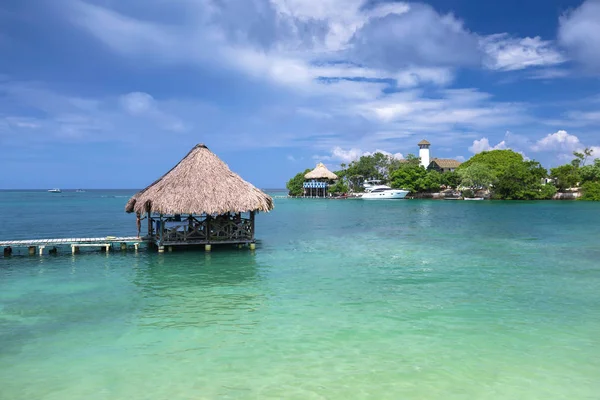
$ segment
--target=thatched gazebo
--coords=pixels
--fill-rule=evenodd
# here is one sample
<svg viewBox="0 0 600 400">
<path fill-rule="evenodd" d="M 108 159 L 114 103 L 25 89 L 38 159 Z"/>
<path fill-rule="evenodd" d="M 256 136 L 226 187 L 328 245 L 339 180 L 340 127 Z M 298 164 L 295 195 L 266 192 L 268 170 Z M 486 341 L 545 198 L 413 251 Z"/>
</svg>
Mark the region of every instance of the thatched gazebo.
<svg viewBox="0 0 600 400">
<path fill-rule="evenodd" d="M 304 189 L 304 196 L 315 197 L 326 197 L 329 184 L 331 182 L 338 179 L 337 175 L 327 169 L 327 167 L 322 163 L 318 163 L 315 169 L 304 175 L 305 181 L 303 185 Z"/>
<path fill-rule="evenodd" d="M 128 201 L 124 211 L 130 213 L 134 212 L 140 217 L 146 214 L 148 230 L 146 239 L 157 246 L 160 252 L 164 251 L 165 246 L 198 245 L 204 245 L 208 251 L 211 245 L 216 243 L 247 244 L 254 246 L 255 240 L 255 214 L 261 211 L 269 212 L 274 207 L 272 198 L 241 178 L 203 144 L 198 144 L 176 165 L 164 175 L 149 186 L 136 194 Z"/>
</svg>

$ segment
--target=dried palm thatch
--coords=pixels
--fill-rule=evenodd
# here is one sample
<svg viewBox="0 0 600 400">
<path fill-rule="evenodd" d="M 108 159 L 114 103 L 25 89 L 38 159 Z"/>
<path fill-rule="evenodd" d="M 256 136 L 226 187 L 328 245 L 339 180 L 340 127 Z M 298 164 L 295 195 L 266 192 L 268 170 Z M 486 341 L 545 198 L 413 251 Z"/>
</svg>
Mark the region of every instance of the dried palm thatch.
<svg viewBox="0 0 600 400">
<path fill-rule="evenodd" d="M 213 153 L 204 144 L 198 144 L 174 167 L 164 175 L 149 186 L 136 194 L 128 202 L 124 210 L 129 213 L 133 212 L 140 213 L 150 212 L 164 214 L 219 214 L 255 211 L 270 211 L 274 207 L 272 198 L 246 181 L 230 170 L 228 166 Z"/>
<path fill-rule="evenodd" d="M 318 163 L 315 169 L 304 175 L 305 179 L 325 179 L 334 180 L 338 179 L 338 176 L 332 172 L 327 169 L 323 163 Z"/>
</svg>

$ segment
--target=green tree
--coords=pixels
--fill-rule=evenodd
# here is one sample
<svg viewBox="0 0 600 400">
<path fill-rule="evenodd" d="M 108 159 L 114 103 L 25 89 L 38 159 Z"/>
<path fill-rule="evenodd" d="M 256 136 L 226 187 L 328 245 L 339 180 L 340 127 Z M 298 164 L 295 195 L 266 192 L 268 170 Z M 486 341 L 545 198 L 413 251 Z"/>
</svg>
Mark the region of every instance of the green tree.
<svg viewBox="0 0 600 400">
<path fill-rule="evenodd" d="M 523 157 L 522 155 L 511 150 L 494 150 L 490 151 L 485 151 L 475 155 L 468 160 L 461 164 L 458 170 L 466 169 L 473 164 L 480 164 L 487 167 L 496 175 L 511 164 L 523 162 Z"/>
<path fill-rule="evenodd" d="M 600 159 L 596 159 L 593 164 L 584 166 L 579 169 L 579 173 L 582 183 L 591 182 L 600 182 Z"/>
<path fill-rule="evenodd" d="M 495 181 L 496 177 L 493 171 L 486 165 L 482 163 L 471 163 L 465 168 L 459 168 L 457 173 L 461 180 L 460 185 L 475 191 L 481 189 L 488 189 Z"/>
<path fill-rule="evenodd" d="M 550 174 L 551 178 L 556 179 L 556 185 L 559 190 L 563 190 L 572 187 L 576 186 L 580 180 L 579 167 L 573 164 L 567 164 L 551 169 Z"/>
<path fill-rule="evenodd" d="M 538 161 L 527 161 L 519 163 L 512 163 L 499 174 L 494 185 L 494 197 L 499 199 L 514 200 L 534 200 L 551 198 L 556 191 L 552 185 L 542 185 L 541 179 L 547 176 L 547 172 Z"/>
<path fill-rule="evenodd" d="M 403 163 L 391 174 L 391 186 L 395 188 L 400 188 L 408 190 L 413 193 L 426 192 L 434 192 L 440 190 L 441 180 L 441 174 L 435 170 L 428 171 L 417 163 L 413 162 L 414 159 Z"/>
<path fill-rule="evenodd" d="M 330 193 L 347 193 L 349 190 L 348 186 L 342 179 L 338 179 L 334 184 L 329 186 L 328 191 Z"/>
<path fill-rule="evenodd" d="M 411 163 L 405 163 L 392 173 L 391 180 L 391 186 L 394 188 L 399 188 L 407 190 L 413 193 L 419 192 L 424 185 L 427 173 L 427 171 L 422 166 Z"/>
<path fill-rule="evenodd" d="M 286 183 L 286 187 L 290 196 L 299 196 L 303 195 L 304 191 L 303 187 L 304 179 L 305 174 L 311 171 L 311 169 L 306 169 L 305 171 L 297 174 Z"/>
<path fill-rule="evenodd" d="M 452 171 L 450 172 L 443 173 L 441 174 L 440 183 L 443 185 L 453 188 L 457 188 L 460 184 L 462 180 L 461 176 L 456 171 Z"/>
<path fill-rule="evenodd" d="M 600 201 L 600 182 L 596 181 L 597 182 L 588 181 L 582 185 L 582 189 L 583 193 L 581 200 L 588 201 Z"/>
</svg>

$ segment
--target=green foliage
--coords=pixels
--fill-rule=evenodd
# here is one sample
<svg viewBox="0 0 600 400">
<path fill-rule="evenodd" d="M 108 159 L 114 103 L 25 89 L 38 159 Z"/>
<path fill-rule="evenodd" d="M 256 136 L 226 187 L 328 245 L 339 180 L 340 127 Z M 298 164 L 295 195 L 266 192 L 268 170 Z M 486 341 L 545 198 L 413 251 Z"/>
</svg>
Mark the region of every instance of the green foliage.
<svg viewBox="0 0 600 400">
<path fill-rule="evenodd" d="M 557 183 L 557 187 L 561 190 L 576 186 L 581 179 L 580 174 L 579 167 L 572 164 L 567 164 L 554 168 L 552 168 L 550 172 L 550 176 L 555 179 Z"/>
<path fill-rule="evenodd" d="M 304 179 L 305 174 L 311 171 L 311 169 L 306 169 L 305 171 L 297 174 L 287 182 L 286 187 L 290 196 L 299 196 L 303 195 L 304 191 L 303 187 Z"/>
<path fill-rule="evenodd" d="M 600 181 L 591 182 L 593 181 L 588 181 L 582 185 L 583 194 L 580 200 L 591 201 L 600 201 Z"/>
<path fill-rule="evenodd" d="M 523 157 L 522 155 L 511 150 L 493 150 L 491 151 L 485 151 L 477 154 L 465 162 L 461 164 L 458 170 L 466 169 L 473 164 L 479 164 L 488 167 L 494 174 L 498 174 L 509 165 L 523 162 Z"/>
<path fill-rule="evenodd" d="M 440 181 L 441 184 L 447 186 L 447 187 L 456 188 L 461 184 L 462 179 L 460 175 L 455 171 L 451 171 L 453 172 L 448 172 L 441 174 Z"/>
<path fill-rule="evenodd" d="M 494 173 L 487 165 L 480 163 L 471 163 L 465 168 L 459 168 L 457 173 L 461 180 L 460 185 L 473 190 L 484 189 L 488 189 L 494 182 L 496 178 Z"/>
<path fill-rule="evenodd" d="M 525 161 L 527 162 L 515 163 L 510 164 L 499 173 L 494 184 L 494 198 L 509 200 L 535 200 L 548 199 L 552 197 L 557 190 L 551 185 L 542 185 L 541 179 L 546 176 L 546 170 L 537 161 Z"/>
<path fill-rule="evenodd" d="M 349 190 L 348 186 L 342 179 L 338 179 L 333 185 L 329 186 L 328 192 L 332 194 L 335 193 L 345 193 L 349 192 Z"/>
<path fill-rule="evenodd" d="M 591 182 L 600 182 L 600 159 L 596 159 L 593 165 L 585 165 L 579 169 L 579 173 L 582 183 Z"/>
<path fill-rule="evenodd" d="M 400 188 L 408 190 L 413 193 L 422 192 L 430 192 L 439 190 L 441 183 L 441 174 L 436 171 L 428 171 L 421 166 L 412 162 L 405 162 L 397 170 L 392 173 L 391 178 L 391 186 L 395 188 Z"/>
</svg>

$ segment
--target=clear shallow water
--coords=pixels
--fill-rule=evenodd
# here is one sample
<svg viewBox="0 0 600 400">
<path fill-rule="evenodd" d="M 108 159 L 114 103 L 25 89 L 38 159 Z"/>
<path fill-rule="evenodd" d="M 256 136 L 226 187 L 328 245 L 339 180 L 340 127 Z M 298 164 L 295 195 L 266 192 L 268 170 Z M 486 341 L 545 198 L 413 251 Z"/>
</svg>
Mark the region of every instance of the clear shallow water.
<svg viewBox="0 0 600 400">
<path fill-rule="evenodd" d="M 0 399 L 244 399 L 248 398 L 299 399 L 600 399 L 600 251 L 598 244 L 600 205 L 575 202 L 454 202 L 409 200 L 393 202 L 332 201 L 277 199 L 275 212 L 258 217 L 258 251 L 218 249 L 207 256 L 204 252 L 83 254 L 0 259 Z M 2 215 L 0 238 L 55 236 L 131 234 L 135 228 L 134 218 L 121 212 L 130 192 L 87 192 L 81 198 L 35 193 L 24 194 L 0 192 Z"/>
</svg>

